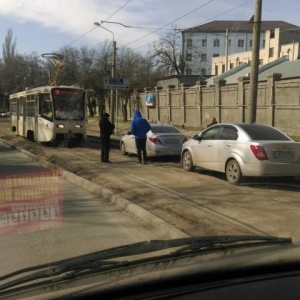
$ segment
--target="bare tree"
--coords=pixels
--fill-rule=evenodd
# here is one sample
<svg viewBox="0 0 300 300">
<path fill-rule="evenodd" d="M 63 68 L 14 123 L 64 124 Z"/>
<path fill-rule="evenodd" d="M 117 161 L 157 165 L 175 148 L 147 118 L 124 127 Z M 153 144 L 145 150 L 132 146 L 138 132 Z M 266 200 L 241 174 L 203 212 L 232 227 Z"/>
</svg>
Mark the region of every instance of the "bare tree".
<svg viewBox="0 0 300 300">
<path fill-rule="evenodd" d="M 18 91 L 24 87 L 26 75 L 26 69 L 24 66 L 24 57 L 17 54 L 16 47 L 16 40 L 13 39 L 13 32 L 11 28 L 7 32 L 4 43 L 2 45 L 2 59 L 0 67 L 1 72 L 0 77 L 0 82 L 3 90 L 9 93 Z"/>
<path fill-rule="evenodd" d="M 8 30 L 5 39 L 5 41 L 2 46 L 2 52 L 4 63 L 6 63 L 16 57 L 16 46 L 17 45 L 16 38 L 13 42 L 13 32 L 11 28 L 9 29 Z"/>
<path fill-rule="evenodd" d="M 154 62 L 156 67 L 162 72 L 163 72 L 165 76 L 174 74 L 180 74 L 184 73 L 185 61 L 182 57 L 181 53 L 182 47 L 182 42 L 180 30 L 174 28 L 167 32 L 165 36 L 158 41 L 152 43 L 150 47 L 150 51 L 149 56 Z"/>
</svg>

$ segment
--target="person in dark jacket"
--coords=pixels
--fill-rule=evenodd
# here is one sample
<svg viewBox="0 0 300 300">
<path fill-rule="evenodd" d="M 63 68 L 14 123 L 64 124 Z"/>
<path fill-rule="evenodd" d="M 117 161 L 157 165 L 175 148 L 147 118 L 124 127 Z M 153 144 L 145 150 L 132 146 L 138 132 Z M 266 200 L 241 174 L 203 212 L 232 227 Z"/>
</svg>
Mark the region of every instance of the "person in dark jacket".
<svg viewBox="0 0 300 300">
<path fill-rule="evenodd" d="M 135 136 L 136 148 L 137 148 L 138 162 L 140 164 L 147 164 L 147 154 L 146 149 L 147 133 L 151 128 L 151 127 L 147 120 L 143 118 L 139 110 L 136 110 L 134 113 L 133 118 L 130 129 L 131 133 Z"/>
<path fill-rule="evenodd" d="M 207 126 L 207 128 L 213 125 L 218 124 L 218 123 L 215 117 L 213 117 L 211 121 Z"/>
<path fill-rule="evenodd" d="M 108 113 L 104 113 L 99 123 L 100 132 L 101 148 L 101 162 L 108 163 L 110 163 L 109 159 L 110 143 L 110 137 L 113 132 L 115 128 L 114 124 L 110 122 L 109 117 L 110 117 Z"/>
</svg>

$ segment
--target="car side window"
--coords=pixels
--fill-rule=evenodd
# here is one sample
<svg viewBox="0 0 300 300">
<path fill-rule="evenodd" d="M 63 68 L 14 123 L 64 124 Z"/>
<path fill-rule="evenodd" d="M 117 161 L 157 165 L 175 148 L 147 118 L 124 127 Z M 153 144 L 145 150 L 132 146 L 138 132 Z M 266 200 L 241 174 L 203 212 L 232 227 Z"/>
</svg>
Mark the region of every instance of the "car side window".
<svg viewBox="0 0 300 300">
<path fill-rule="evenodd" d="M 233 127 L 223 127 L 220 134 L 218 138 L 218 140 L 237 140 L 238 136 L 237 130 Z"/>
<path fill-rule="evenodd" d="M 201 140 L 214 140 L 219 130 L 219 127 L 216 127 L 212 128 L 204 132 L 201 137 Z"/>
</svg>

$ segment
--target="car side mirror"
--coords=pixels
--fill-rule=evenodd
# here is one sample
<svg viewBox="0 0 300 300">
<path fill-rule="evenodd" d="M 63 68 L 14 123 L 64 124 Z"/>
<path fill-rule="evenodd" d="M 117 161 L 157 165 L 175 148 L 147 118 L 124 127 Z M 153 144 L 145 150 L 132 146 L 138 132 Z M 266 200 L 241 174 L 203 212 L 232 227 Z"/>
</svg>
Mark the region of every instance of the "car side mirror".
<svg viewBox="0 0 300 300">
<path fill-rule="evenodd" d="M 132 134 L 130 130 L 128 130 L 127 133 L 127 135 L 131 135 Z"/>
<path fill-rule="evenodd" d="M 198 140 L 196 141 L 201 141 L 202 137 L 201 134 L 195 134 L 193 137 L 193 139 Z"/>
</svg>

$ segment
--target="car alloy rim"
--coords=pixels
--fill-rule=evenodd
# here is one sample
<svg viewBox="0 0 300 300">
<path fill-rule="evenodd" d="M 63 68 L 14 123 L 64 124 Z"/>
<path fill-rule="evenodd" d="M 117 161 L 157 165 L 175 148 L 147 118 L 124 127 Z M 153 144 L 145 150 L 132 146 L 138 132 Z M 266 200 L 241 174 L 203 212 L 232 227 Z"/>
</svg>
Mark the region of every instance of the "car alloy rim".
<svg viewBox="0 0 300 300">
<path fill-rule="evenodd" d="M 228 174 L 229 178 L 232 178 L 230 179 L 235 180 L 237 178 L 237 174 L 238 172 L 235 164 L 230 164 L 229 168 L 228 169 Z"/>
<path fill-rule="evenodd" d="M 184 165 L 187 167 L 191 166 L 190 165 L 190 156 L 186 153 L 184 156 Z"/>
</svg>

